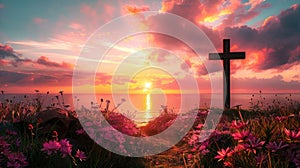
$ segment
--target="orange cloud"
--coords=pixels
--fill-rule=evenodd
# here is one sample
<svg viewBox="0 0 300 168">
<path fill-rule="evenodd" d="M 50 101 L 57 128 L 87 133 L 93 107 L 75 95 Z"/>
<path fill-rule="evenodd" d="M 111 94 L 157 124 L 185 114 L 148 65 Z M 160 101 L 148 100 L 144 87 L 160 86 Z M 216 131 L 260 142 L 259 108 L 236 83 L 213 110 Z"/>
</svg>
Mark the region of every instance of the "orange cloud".
<svg viewBox="0 0 300 168">
<path fill-rule="evenodd" d="M 125 12 L 126 13 L 131 14 L 135 14 L 140 12 L 149 11 L 149 7 L 147 6 L 140 6 L 140 7 L 133 5 L 127 5 L 123 7 L 123 8 Z"/>
<path fill-rule="evenodd" d="M 265 19 L 262 25 L 262 27 L 268 27 L 266 26 L 271 25 L 275 23 L 275 22 L 278 23 L 279 21 L 277 17 L 275 16 L 269 16 L 269 17 Z"/>
<path fill-rule="evenodd" d="M 248 2 L 243 2 L 239 0 L 224 1 L 222 0 L 205 0 L 201 1 L 197 0 L 166 0 L 162 2 L 161 12 L 167 12 L 176 14 L 185 18 L 197 24 L 201 24 L 210 26 L 215 27 L 223 28 L 229 26 L 234 26 L 241 25 L 253 18 L 257 16 L 262 10 L 270 6 L 270 5 L 266 3 L 262 0 L 256 1 L 251 0 Z"/>
</svg>

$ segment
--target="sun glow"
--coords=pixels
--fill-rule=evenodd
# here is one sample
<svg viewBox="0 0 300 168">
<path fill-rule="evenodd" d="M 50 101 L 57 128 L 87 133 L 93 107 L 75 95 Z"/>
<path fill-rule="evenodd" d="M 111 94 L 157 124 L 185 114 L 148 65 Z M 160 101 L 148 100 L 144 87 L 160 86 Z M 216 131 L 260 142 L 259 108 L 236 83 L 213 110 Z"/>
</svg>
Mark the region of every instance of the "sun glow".
<svg viewBox="0 0 300 168">
<path fill-rule="evenodd" d="M 147 92 L 151 89 L 152 85 L 152 83 L 150 82 L 145 82 L 143 92 Z"/>
<path fill-rule="evenodd" d="M 146 82 L 145 85 L 145 89 L 150 89 L 152 85 L 152 83 L 150 82 Z"/>
</svg>

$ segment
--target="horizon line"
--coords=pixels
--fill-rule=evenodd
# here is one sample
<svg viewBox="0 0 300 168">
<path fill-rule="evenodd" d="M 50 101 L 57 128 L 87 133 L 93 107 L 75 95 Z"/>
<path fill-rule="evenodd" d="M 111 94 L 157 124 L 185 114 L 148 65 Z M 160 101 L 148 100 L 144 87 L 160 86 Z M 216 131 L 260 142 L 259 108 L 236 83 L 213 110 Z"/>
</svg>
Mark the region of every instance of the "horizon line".
<svg viewBox="0 0 300 168">
<path fill-rule="evenodd" d="M 262 93 L 256 92 L 234 92 L 230 94 L 300 94 L 300 90 L 299 92 L 260 92 Z M 47 92 L 14 92 L 16 93 L 10 92 L 5 92 L 1 95 L 10 94 L 43 94 L 47 95 L 47 94 Z M 102 94 L 105 95 L 110 95 L 114 94 L 121 95 L 128 94 L 126 93 L 96 93 L 94 94 L 96 95 Z M 166 95 L 173 95 L 188 94 L 193 95 L 198 93 L 166 93 L 164 94 Z M 132 93 L 128 95 L 143 95 L 150 94 L 148 93 Z M 210 92 L 201 92 L 197 94 L 213 94 Z M 76 93 L 77 94 L 83 95 L 86 94 L 93 94 L 95 93 Z M 56 94 L 60 94 L 60 92 L 55 93 L 53 92 L 49 92 L 48 94 L 52 94 L 50 95 Z M 62 93 L 64 94 L 68 94 L 69 95 L 74 93 L 67 92 Z M 165 93 L 161 93 L 149 93 L 151 94 L 153 95 L 158 94 L 163 94 Z M 216 93 L 212 93 L 215 94 L 223 94 L 222 92 L 218 92 Z"/>
</svg>

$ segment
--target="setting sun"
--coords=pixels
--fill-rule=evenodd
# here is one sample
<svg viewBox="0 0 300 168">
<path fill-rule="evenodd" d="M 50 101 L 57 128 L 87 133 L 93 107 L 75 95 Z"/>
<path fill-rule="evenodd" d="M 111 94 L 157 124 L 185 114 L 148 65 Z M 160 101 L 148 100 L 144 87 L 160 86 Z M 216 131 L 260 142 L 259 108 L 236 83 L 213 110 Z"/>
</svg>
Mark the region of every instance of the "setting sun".
<svg viewBox="0 0 300 168">
<path fill-rule="evenodd" d="M 150 90 L 152 85 L 152 83 L 150 82 L 145 82 L 143 92 L 146 92 Z"/>
<path fill-rule="evenodd" d="M 150 89 L 152 85 L 152 83 L 150 82 L 146 82 L 145 85 L 145 89 Z"/>
</svg>

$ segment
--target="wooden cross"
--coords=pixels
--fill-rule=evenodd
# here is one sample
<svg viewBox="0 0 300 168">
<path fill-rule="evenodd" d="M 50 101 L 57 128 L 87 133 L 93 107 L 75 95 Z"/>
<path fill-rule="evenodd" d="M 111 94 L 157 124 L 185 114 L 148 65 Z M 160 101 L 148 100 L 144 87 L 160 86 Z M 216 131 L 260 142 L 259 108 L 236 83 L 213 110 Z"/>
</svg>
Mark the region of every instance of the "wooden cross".
<svg viewBox="0 0 300 168">
<path fill-rule="evenodd" d="M 245 52 L 230 52 L 230 39 L 223 39 L 223 53 L 209 53 L 209 60 L 223 60 L 224 75 L 223 78 L 223 89 L 224 107 L 225 109 L 229 109 L 230 107 L 230 60 L 233 59 L 245 59 Z"/>
</svg>

